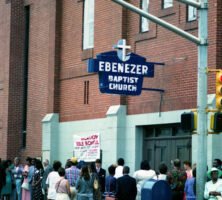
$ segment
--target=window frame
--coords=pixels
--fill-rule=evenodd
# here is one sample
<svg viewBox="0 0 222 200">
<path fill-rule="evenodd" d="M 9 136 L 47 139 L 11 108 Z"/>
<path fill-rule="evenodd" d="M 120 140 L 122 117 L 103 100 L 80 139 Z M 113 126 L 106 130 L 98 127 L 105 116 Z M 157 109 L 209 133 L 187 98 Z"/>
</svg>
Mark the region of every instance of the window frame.
<svg viewBox="0 0 222 200">
<path fill-rule="evenodd" d="M 140 17 L 140 33 L 144 33 L 149 32 L 150 28 L 149 30 L 150 27 L 149 26 L 149 20 L 143 17 Z M 143 7 L 143 1 L 147 1 L 148 3 L 148 11 L 147 12 L 149 13 L 149 0 L 140 0 L 140 8 L 145 11 L 147 10 L 144 10 Z M 144 30 L 142 29 L 143 25 L 143 18 L 147 24 L 147 30 Z"/>
<path fill-rule="evenodd" d="M 85 50 L 94 48 L 94 30 L 95 12 L 95 0 L 84 0 L 83 7 L 83 34 L 82 45 L 82 49 Z M 93 3 L 93 13 L 91 13 L 90 14 L 89 9 L 92 8 L 92 1 Z M 93 30 L 90 30 L 90 24 L 93 24 Z M 90 38 L 90 34 L 92 34 L 92 38 Z M 86 8 L 87 4 L 89 6 Z M 87 40 L 86 42 L 86 38 L 88 38 Z M 89 40 L 91 39 L 92 41 Z"/>
<path fill-rule="evenodd" d="M 174 7 L 173 6 L 173 0 L 172 1 L 172 5 L 170 6 L 166 6 L 167 4 L 166 0 L 162 0 L 162 9 L 166 9 Z"/>
<path fill-rule="evenodd" d="M 191 22 L 197 20 L 197 9 L 193 7 L 188 5 L 187 8 L 187 22 Z M 189 15 L 190 11 L 189 13 L 190 10 L 188 9 L 192 9 L 194 11 L 195 9 L 196 13 L 195 11 L 196 15 L 195 17 L 189 18 Z"/>
</svg>

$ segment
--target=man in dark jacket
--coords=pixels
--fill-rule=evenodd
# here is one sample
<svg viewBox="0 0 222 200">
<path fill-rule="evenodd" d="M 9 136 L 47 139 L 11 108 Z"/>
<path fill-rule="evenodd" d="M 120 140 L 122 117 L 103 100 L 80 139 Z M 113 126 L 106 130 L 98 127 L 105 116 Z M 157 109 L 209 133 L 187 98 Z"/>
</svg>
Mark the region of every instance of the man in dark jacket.
<svg viewBox="0 0 222 200">
<path fill-rule="evenodd" d="M 102 195 L 105 191 L 105 184 L 106 172 L 105 170 L 101 168 L 101 161 L 102 160 L 98 159 L 95 161 L 96 168 L 96 172 L 98 176 L 99 180 L 100 190 Z"/>
<path fill-rule="evenodd" d="M 126 165 L 123 169 L 123 176 L 117 179 L 117 182 L 116 195 L 118 199 L 119 200 L 135 200 L 136 198 L 137 193 L 136 180 L 128 175 L 130 171 L 129 167 L 127 166 Z"/>
</svg>

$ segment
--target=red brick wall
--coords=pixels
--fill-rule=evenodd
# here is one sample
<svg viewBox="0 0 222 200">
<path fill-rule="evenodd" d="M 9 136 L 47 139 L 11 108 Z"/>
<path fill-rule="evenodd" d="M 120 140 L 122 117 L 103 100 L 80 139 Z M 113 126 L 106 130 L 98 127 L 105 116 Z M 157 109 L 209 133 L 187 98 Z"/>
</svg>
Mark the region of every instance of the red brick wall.
<svg viewBox="0 0 222 200">
<path fill-rule="evenodd" d="M 11 5 L 9 4 L 5 4 L 5 2 L 4 1 L 0 1 L 0 58 L 1 62 L 0 69 L 0 158 L 6 159 L 7 155 L 7 145 L 8 147 L 7 138 L 8 116 L 8 90 L 9 84 L 8 86 L 9 70 L 9 63 L 10 41 L 10 31 L 11 9 Z"/>
<path fill-rule="evenodd" d="M 216 51 L 217 67 L 221 69 L 222 69 L 222 25 L 221 27 L 222 19 L 222 2 L 218 0 L 218 1 L 214 3 L 214 6 L 217 6 L 218 10 L 217 8 L 217 15 L 215 19 L 214 17 L 214 23 L 218 24 L 217 25 L 216 40 Z"/>
<path fill-rule="evenodd" d="M 11 0 L 10 4 L 5 4 L 5 0 L 0 2 L 0 57 L 1 61 L 0 70 L 5 72 L 0 74 L 0 158 L 13 157 L 22 154 L 23 159 L 27 156 L 37 157 L 41 155 L 42 128 L 41 121 L 47 113 L 60 113 L 60 121 L 83 120 L 104 117 L 110 105 L 127 104 L 127 114 L 136 114 L 152 112 L 158 112 L 160 96 L 159 92 L 149 92 L 145 91 L 138 97 L 123 97 L 116 95 L 100 94 L 97 74 L 87 74 L 87 59 L 96 57 L 98 53 L 110 51 L 120 38 L 125 38 L 132 47 L 132 51 L 146 57 L 147 61 L 166 62 L 166 66 L 155 66 L 155 78 L 145 78 L 143 87 L 148 87 L 164 89 L 162 111 L 196 108 L 197 82 L 197 49 L 196 45 L 178 36 L 151 22 L 149 33 L 139 34 L 140 17 L 136 14 L 123 8 L 111 1 L 103 0 L 95 0 L 95 18 L 94 49 L 82 51 L 83 9 L 83 0 L 23 0 Z M 27 134 L 27 147 L 21 151 L 22 105 L 22 96 L 23 50 L 24 38 L 22 38 L 24 21 L 24 5 L 30 5 L 30 27 L 29 52 Z M 215 67 L 221 65 L 221 44 L 222 40 L 221 27 L 222 3 L 218 0 L 211 0 L 209 7 L 209 66 Z M 174 0 L 174 7 L 161 11 L 161 1 L 150 0 L 150 13 L 155 15 L 197 36 L 197 22 L 186 23 L 186 6 Z M 89 104 L 84 104 L 84 81 L 89 81 Z M 214 93 L 214 74 L 209 74 L 208 93 Z M 128 1 L 139 7 L 139 0 Z"/>
<path fill-rule="evenodd" d="M 8 129 L 7 136 L 8 134 L 8 139 L 7 158 L 11 158 L 14 156 L 21 156 L 20 151 L 22 147 L 22 131 L 23 109 L 23 98 L 24 76 L 24 51 L 25 31 L 24 33 L 25 26 L 24 3 L 20 0 L 11 0 L 11 10 L 10 47 L 10 53 L 9 76 L 9 91 L 8 96 L 9 94 L 8 105 Z"/>
<path fill-rule="evenodd" d="M 16 156 L 22 156 L 23 160 L 27 156 L 38 157 L 42 155 L 41 148 L 42 148 L 41 135 L 42 130 L 41 121 L 46 114 L 55 112 L 58 104 L 58 98 L 55 98 L 58 92 L 56 85 L 58 85 L 58 66 L 54 66 L 59 62 L 56 58 L 59 52 L 55 51 L 55 45 L 58 49 L 59 40 L 56 36 L 56 2 L 53 0 L 42 0 L 38 1 L 28 0 L 23 1 L 19 0 L 12 0 L 8 5 L 1 1 L 0 8 L 1 24 L 0 37 L 1 39 L 0 44 L 1 62 L 3 63 L 0 67 L 3 72 L 0 76 L 0 98 L 1 102 L 0 113 L 0 135 L 1 139 L 0 152 L 0 157 L 5 158 L 12 158 Z M 29 48 L 28 79 L 28 90 L 27 129 L 27 144 L 25 149 L 22 149 L 22 127 L 23 95 L 24 67 L 24 44 L 25 36 L 24 5 L 30 5 L 30 25 Z"/>
<path fill-rule="evenodd" d="M 88 74 L 87 71 L 87 58 L 93 55 L 94 59 L 98 53 L 99 53 L 111 50 L 113 45 L 125 34 L 124 29 L 122 31 L 123 9 L 119 6 L 110 1 L 98 0 L 95 1 L 95 6 L 94 49 L 91 51 L 82 51 L 83 10 L 83 1 L 63 0 L 62 34 L 61 66 L 60 87 L 61 87 L 60 94 L 60 121 L 66 121 L 79 120 L 104 117 L 110 105 L 116 105 L 120 104 L 121 97 L 116 95 L 108 95 L 99 93 L 98 75 Z M 89 81 L 89 105 L 84 104 L 84 81 Z"/>
<path fill-rule="evenodd" d="M 28 100 L 27 123 L 27 144 L 26 149 L 22 150 L 23 159 L 27 156 L 36 157 L 40 157 L 42 153 L 41 151 L 42 147 L 42 126 L 41 122 L 44 116 L 48 113 L 53 113 L 55 108 L 56 102 L 55 95 L 57 91 L 57 88 L 54 89 L 54 85 L 56 84 L 56 77 L 55 62 L 58 62 L 55 58 L 55 44 L 56 38 L 55 34 L 56 18 L 56 1 L 52 0 L 41 0 L 37 1 L 31 0 L 25 2 L 30 5 L 30 24 L 29 47 L 29 54 L 28 77 Z"/>
<path fill-rule="evenodd" d="M 150 22 L 150 33 L 138 34 L 139 16 L 131 12 L 130 12 L 129 17 L 130 25 L 129 23 L 130 36 L 129 41 L 135 52 L 146 57 L 148 61 L 161 62 L 165 62 L 166 66 L 155 66 L 155 78 L 145 78 L 144 83 L 144 87 L 159 88 L 164 90 L 162 105 L 162 111 L 166 111 L 182 109 L 196 108 L 197 100 L 197 49 L 196 45 L 161 27 Z M 150 1 L 150 13 L 160 17 L 165 20 L 187 31 L 192 34 L 197 35 L 197 30 L 195 22 L 186 23 L 186 5 L 174 1 L 174 7 L 171 9 L 161 10 L 161 6 L 160 1 Z M 160 94 L 156 92 L 143 91 L 141 96 L 133 97 L 128 97 L 128 114 L 135 114 L 151 112 L 158 112 L 160 99 Z M 215 24 L 216 12 L 215 1 L 210 1 L 209 18 L 209 51 L 208 61 L 209 65 L 215 67 L 216 63 L 216 47 L 215 43 L 216 23 Z M 214 88 L 212 76 L 210 74 L 208 84 L 209 88 L 208 93 L 214 93 Z M 135 5 L 139 6 L 139 0 L 133 1 Z"/>
<path fill-rule="evenodd" d="M 147 33 L 139 34 L 140 17 L 131 11 L 127 11 L 120 6 L 110 1 L 97 0 L 95 4 L 95 33 L 93 55 L 94 59 L 99 52 L 110 51 L 112 46 L 121 38 L 126 38 L 132 47 L 132 51 L 146 57 L 148 61 L 165 62 L 166 66 L 155 66 L 155 78 L 144 78 L 144 87 L 148 87 L 164 89 L 162 107 L 162 111 L 166 111 L 182 109 L 196 108 L 197 100 L 197 46 L 189 41 L 151 22 L 150 23 L 150 31 Z M 98 87 L 98 80 L 97 75 L 87 76 L 87 61 L 81 59 L 85 53 L 81 51 L 82 43 L 82 21 L 83 1 L 76 1 L 66 0 L 63 4 L 62 39 L 61 76 L 60 111 L 60 121 L 81 120 L 91 118 L 104 117 L 109 106 L 117 104 L 127 104 L 127 114 L 135 114 L 159 111 L 160 94 L 156 92 L 143 91 L 141 95 L 136 97 L 119 97 L 115 95 L 100 94 Z M 197 36 L 198 26 L 197 21 L 186 23 L 186 5 L 174 1 L 174 7 L 164 10 L 161 9 L 161 1 L 150 0 L 150 13 L 151 13 Z M 215 20 L 217 12 L 217 6 L 216 1 L 210 1 L 209 18 L 209 65 L 215 67 L 216 63 L 216 46 L 215 44 L 217 24 Z M 90 84 L 89 105 L 83 105 L 84 83 L 85 80 L 89 80 Z M 209 93 L 214 93 L 214 74 L 209 74 Z M 140 0 L 129 1 L 139 7 Z"/>
</svg>

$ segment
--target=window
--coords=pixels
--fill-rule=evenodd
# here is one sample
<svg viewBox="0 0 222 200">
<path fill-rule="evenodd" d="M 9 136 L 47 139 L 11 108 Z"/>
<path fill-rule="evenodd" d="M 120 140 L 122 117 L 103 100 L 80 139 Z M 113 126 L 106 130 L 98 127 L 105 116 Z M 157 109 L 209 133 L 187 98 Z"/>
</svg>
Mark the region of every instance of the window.
<svg viewBox="0 0 222 200">
<path fill-rule="evenodd" d="M 28 90 L 28 60 L 29 54 L 28 56 L 29 50 L 29 37 L 30 19 L 30 6 L 25 6 L 25 42 L 24 53 L 25 57 L 24 62 L 24 82 L 23 86 L 24 90 L 23 97 L 23 122 L 22 120 L 23 126 L 22 131 L 23 145 L 22 143 L 24 149 L 26 146 L 26 137 L 27 119 L 27 108 Z"/>
<path fill-rule="evenodd" d="M 84 104 L 89 104 L 89 81 L 84 81 Z"/>
<path fill-rule="evenodd" d="M 143 17 L 141 19 L 141 32 L 147 32 L 149 29 L 149 24 L 148 19 L 147 19 Z M 148 13 L 149 11 L 149 0 L 142 0 L 141 6 L 143 8 L 141 9 Z"/>
<path fill-rule="evenodd" d="M 85 0 L 84 5 L 84 19 L 83 36 L 83 49 L 89 49 L 94 47 L 94 0 Z"/>
<path fill-rule="evenodd" d="M 197 15 L 196 17 L 197 13 L 197 9 L 191 6 L 188 6 L 187 9 L 187 21 L 192 21 L 196 20 L 196 19 Z"/>
<path fill-rule="evenodd" d="M 165 9 L 173 6 L 173 0 L 163 0 L 163 9 Z"/>
</svg>

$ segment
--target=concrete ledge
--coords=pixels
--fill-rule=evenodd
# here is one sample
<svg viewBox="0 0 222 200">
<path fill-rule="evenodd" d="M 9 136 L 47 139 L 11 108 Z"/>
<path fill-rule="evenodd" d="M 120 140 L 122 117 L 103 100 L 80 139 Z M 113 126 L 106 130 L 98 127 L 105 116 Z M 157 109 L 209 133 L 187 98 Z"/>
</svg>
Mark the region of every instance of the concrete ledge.
<svg viewBox="0 0 222 200">
<path fill-rule="evenodd" d="M 51 113 L 50 114 L 46 114 L 42 121 L 42 123 L 46 123 L 54 121 L 59 121 L 59 114 Z"/>
<path fill-rule="evenodd" d="M 120 114 L 120 112 L 124 112 L 125 115 L 126 113 L 126 106 L 120 105 L 116 105 L 114 106 L 110 106 L 106 114 L 107 117 L 112 116 L 118 116 L 116 115 Z"/>
</svg>

